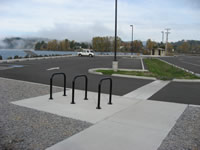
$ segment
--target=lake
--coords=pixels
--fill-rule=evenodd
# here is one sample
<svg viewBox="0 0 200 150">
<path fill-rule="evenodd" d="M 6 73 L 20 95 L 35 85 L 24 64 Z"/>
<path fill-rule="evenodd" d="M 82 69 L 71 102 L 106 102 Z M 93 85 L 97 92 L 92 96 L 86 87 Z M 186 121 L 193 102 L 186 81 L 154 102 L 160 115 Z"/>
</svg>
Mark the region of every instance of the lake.
<svg viewBox="0 0 200 150">
<path fill-rule="evenodd" d="M 0 55 L 4 58 L 2 59 L 6 59 L 9 57 L 15 58 L 13 57 L 15 56 L 25 57 L 27 54 L 23 51 L 25 50 L 15 49 L 0 49 Z M 43 55 L 41 56 L 50 55 L 76 55 L 77 53 L 78 52 L 70 51 L 40 51 L 30 50 L 32 51 L 38 55 Z M 95 52 L 95 55 L 114 55 L 114 53 L 112 52 Z M 126 53 L 118 52 L 117 55 L 131 55 L 131 53 Z M 135 55 L 134 53 L 133 55 Z"/>
</svg>

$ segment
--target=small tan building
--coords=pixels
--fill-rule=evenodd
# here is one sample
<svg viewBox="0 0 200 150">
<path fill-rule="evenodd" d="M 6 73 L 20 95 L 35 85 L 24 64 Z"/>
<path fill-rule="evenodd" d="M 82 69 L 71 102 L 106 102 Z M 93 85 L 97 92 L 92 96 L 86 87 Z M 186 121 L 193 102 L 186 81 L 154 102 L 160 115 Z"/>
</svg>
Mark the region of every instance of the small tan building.
<svg viewBox="0 0 200 150">
<path fill-rule="evenodd" d="M 151 50 L 151 55 L 160 56 L 166 56 L 165 49 L 159 48 Z"/>
</svg>

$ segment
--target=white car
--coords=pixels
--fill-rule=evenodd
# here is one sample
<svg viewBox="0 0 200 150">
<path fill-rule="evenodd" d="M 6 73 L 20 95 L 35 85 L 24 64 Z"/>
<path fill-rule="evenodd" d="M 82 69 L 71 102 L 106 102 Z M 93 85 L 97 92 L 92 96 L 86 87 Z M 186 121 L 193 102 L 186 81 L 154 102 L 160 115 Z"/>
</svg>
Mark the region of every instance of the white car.
<svg viewBox="0 0 200 150">
<path fill-rule="evenodd" d="M 95 56 L 93 51 L 88 49 L 85 49 L 80 52 L 78 52 L 78 56 L 85 56 L 94 57 Z"/>
</svg>

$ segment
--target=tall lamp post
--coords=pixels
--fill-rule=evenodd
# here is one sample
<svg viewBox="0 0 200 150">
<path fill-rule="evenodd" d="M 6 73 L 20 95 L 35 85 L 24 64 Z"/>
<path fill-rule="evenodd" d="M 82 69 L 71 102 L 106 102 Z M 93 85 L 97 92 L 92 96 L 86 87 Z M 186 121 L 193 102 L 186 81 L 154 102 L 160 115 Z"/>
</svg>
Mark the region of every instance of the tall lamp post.
<svg viewBox="0 0 200 150">
<path fill-rule="evenodd" d="M 162 43 L 164 43 L 164 31 L 161 31 L 162 35 Z"/>
<path fill-rule="evenodd" d="M 132 29 L 132 33 L 131 46 L 131 55 L 133 55 L 133 25 L 130 25 L 130 26 Z"/>
<path fill-rule="evenodd" d="M 116 71 L 118 70 L 118 66 L 117 55 L 117 0 L 115 0 L 115 37 L 114 52 L 114 57 L 113 66 L 113 70 Z"/>
</svg>

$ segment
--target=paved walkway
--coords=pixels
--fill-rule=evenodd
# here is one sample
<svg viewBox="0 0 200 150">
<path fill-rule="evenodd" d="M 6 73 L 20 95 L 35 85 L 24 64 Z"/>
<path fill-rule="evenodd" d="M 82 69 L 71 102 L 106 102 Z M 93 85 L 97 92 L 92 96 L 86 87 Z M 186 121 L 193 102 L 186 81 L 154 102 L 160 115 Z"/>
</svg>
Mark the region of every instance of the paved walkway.
<svg viewBox="0 0 200 150">
<path fill-rule="evenodd" d="M 156 150 L 160 145 L 169 132 L 175 124 L 177 120 L 187 107 L 185 104 L 179 104 L 146 100 L 151 95 L 168 84 L 168 82 L 156 81 L 143 87 L 124 96 L 113 96 L 113 105 L 107 105 L 109 95 L 105 94 L 102 94 L 101 110 L 96 110 L 97 93 L 91 92 L 88 93 L 88 101 L 83 100 L 84 95 L 84 91 L 76 90 L 75 105 L 70 104 L 71 100 L 71 90 L 67 91 L 68 96 L 63 98 L 62 93 L 53 94 L 54 100 L 50 101 L 49 99 L 49 95 L 13 102 L 14 104 L 47 112 L 63 116 L 93 123 L 93 126 L 51 147 L 48 150 L 86 150 L 90 149 L 95 150 L 119 150 L 123 149 L 130 150 L 134 149 L 141 150 Z M 143 93 L 149 92 L 144 96 L 141 95 L 141 90 L 145 90 Z"/>
<path fill-rule="evenodd" d="M 141 102 L 134 104 L 130 107 L 120 112 L 97 124 L 57 144 L 47 149 L 48 150 L 110 150 L 134 150 L 132 149 L 141 150 L 156 150 L 160 145 L 171 129 L 175 125 L 176 121 L 186 108 L 186 105 L 168 103 L 149 101 L 142 100 Z"/>
</svg>

